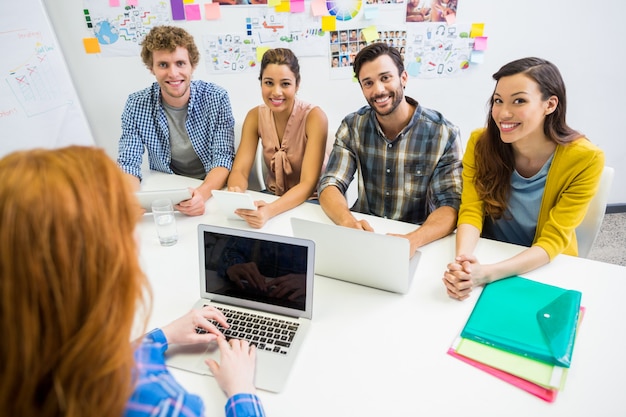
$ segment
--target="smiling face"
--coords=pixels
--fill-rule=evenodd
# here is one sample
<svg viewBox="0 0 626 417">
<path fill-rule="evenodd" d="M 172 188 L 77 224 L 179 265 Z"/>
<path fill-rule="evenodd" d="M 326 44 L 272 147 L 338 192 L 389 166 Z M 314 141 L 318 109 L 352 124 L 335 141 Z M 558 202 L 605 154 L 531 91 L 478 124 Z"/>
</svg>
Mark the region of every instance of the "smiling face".
<svg viewBox="0 0 626 417">
<path fill-rule="evenodd" d="M 296 76 L 291 70 L 288 65 L 268 64 L 263 72 L 261 79 L 262 91 L 262 95 L 264 102 L 272 111 L 277 113 L 284 112 L 290 114 L 293 108 L 295 98 L 298 88 Z"/>
<path fill-rule="evenodd" d="M 404 88 L 408 76 L 405 70 L 398 75 L 398 68 L 390 56 L 386 55 L 382 55 L 372 61 L 366 62 L 360 68 L 358 76 L 364 96 L 374 111 L 381 116 L 386 116 L 391 114 L 404 101 Z"/>
<path fill-rule="evenodd" d="M 162 98 L 168 105 L 175 107 L 182 107 L 188 102 L 190 93 L 189 89 L 192 76 L 194 69 L 190 62 L 187 49 L 179 46 L 172 52 L 165 50 L 157 50 L 153 51 L 153 61 L 151 70 L 160 86 Z"/>
<path fill-rule="evenodd" d="M 503 142 L 512 143 L 531 138 L 544 138 L 544 123 L 546 116 L 554 111 L 558 104 L 558 98 L 554 96 L 544 99 L 537 82 L 522 73 L 503 77 L 498 82 L 493 97 L 491 115 L 499 130 Z"/>
</svg>

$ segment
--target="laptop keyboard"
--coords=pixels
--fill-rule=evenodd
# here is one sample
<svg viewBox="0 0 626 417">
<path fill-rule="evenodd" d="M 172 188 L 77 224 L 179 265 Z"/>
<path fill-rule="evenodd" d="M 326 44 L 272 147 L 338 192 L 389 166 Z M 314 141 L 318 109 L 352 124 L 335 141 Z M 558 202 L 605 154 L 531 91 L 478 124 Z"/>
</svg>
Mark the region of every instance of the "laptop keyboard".
<svg viewBox="0 0 626 417">
<path fill-rule="evenodd" d="M 299 327 L 299 323 L 282 319 L 278 319 L 252 313 L 233 310 L 222 307 L 216 307 L 225 315 L 230 327 L 226 329 L 214 320 L 210 320 L 225 337 L 228 341 L 233 338 L 247 340 L 250 344 L 255 345 L 258 349 L 281 354 L 287 354 Z M 196 327 L 196 331 L 201 334 L 207 332 L 203 329 Z"/>
</svg>

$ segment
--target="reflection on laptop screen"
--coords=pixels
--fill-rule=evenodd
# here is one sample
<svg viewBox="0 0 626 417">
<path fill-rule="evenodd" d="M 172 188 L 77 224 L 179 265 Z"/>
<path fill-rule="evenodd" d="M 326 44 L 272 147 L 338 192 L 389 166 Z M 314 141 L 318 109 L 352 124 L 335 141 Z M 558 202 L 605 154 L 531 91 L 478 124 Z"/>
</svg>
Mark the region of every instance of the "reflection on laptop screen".
<svg viewBox="0 0 626 417">
<path fill-rule="evenodd" d="M 204 231 L 205 268 L 205 284 L 207 293 L 239 298 L 304 311 L 306 305 L 307 247 L 288 243 L 271 241 Z"/>
</svg>

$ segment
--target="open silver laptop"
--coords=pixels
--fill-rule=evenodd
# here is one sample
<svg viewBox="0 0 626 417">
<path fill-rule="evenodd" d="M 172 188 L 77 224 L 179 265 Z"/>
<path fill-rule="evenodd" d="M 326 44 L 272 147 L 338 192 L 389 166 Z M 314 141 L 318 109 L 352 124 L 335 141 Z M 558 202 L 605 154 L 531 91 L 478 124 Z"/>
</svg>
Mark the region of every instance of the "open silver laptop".
<svg viewBox="0 0 626 417">
<path fill-rule="evenodd" d="M 399 237 L 353 229 L 332 224 L 326 224 L 298 218 L 291 218 L 291 223 L 294 236 L 313 240 L 316 246 L 315 269 L 316 274 L 388 291 L 399 293 L 406 293 L 410 289 L 410 285 L 415 274 L 421 253 L 418 252 L 409 258 L 410 246 L 408 239 Z"/>
<path fill-rule="evenodd" d="M 209 305 L 219 308 L 226 314 L 230 328 L 222 330 L 227 338 L 247 339 L 257 346 L 257 358 L 255 382 L 257 388 L 275 392 L 281 391 L 285 385 L 292 366 L 309 327 L 312 315 L 315 244 L 310 240 L 263 233 L 247 229 L 243 230 L 209 225 L 198 225 L 198 233 L 200 260 L 200 298 L 193 307 L 198 308 Z M 213 358 L 219 363 L 219 350 L 215 341 L 208 345 L 171 345 L 166 353 L 166 365 L 202 374 L 212 375 L 204 359 Z"/>
</svg>

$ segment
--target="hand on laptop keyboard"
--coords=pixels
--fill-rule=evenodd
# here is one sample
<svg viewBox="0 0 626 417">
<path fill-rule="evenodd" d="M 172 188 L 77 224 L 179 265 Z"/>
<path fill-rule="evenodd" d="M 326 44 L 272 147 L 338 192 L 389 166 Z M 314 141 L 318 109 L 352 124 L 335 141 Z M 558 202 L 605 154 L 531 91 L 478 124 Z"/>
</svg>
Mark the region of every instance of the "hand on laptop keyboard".
<svg viewBox="0 0 626 417">
<path fill-rule="evenodd" d="M 218 308 L 227 318 L 230 325 L 227 329 L 217 322 L 211 322 L 217 329 L 223 333 L 227 340 L 233 339 L 240 339 L 248 341 L 259 349 L 286 355 L 298 329 L 300 323 L 268 317 L 253 313 L 232 310 L 227 308 Z M 207 331 L 203 329 L 197 328 L 196 331 L 201 334 Z"/>
<path fill-rule="evenodd" d="M 181 344 L 208 343 L 219 337 L 223 337 L 221 329 L 225 329 L 229 328 L 226 318 L 222 312 L 216 308 L 211 306 L 206 306 L 201 309 L 193 309 L 183 316 L 167 325 L 162 328 L 169 344 Z M 195 330 L 199 328 L 203 330 L 201 334 Z"/>
</svg>

